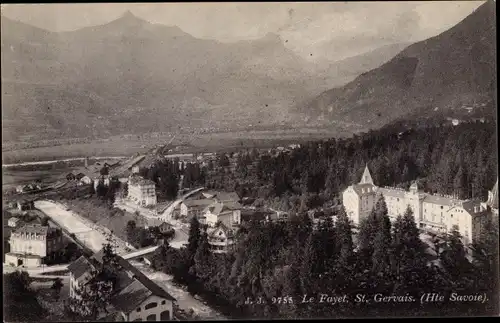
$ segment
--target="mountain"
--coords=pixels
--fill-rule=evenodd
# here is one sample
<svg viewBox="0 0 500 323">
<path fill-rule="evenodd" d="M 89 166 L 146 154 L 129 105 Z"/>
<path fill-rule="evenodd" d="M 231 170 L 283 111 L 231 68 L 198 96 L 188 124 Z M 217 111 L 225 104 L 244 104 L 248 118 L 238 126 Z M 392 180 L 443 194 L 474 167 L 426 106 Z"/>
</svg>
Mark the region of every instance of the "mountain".
<svg viewBox="0 0 500 323">
<path fill-rule="evenodd" d="M 296 110 L 302 114 L 309 123 L 318 124 L 353 123 L 360 129 L 376 128 L 397 120 L 407 118 L 414 119 L 423 118 L 454 117 L 463 119 L 471 117 L 493 117 L 496 113 L 495 101 L 496 91 L 496 32 L 495 1 L 488 1 L 455 26 L 439 35 L 423 41 L 410 45 L 385 64 L 362 74 L 346 85 L 326 91 L 306 104 L 296 106 Z"/>
<path fill-rule="evenodd" d="M 67 32 L 50 32 L 1 16 L 2 72 L 2 101 L 4 140 L 26 141 L 73 137 L 105 137 L 118 134 L 184 130 L 195 131 L 202 129 L 215 131 L 219 128 L 243 129 L 250 124 L 268 126 L 297 123 L 297 116 L 289 109 L 299 102 L 305 102 L 331 87 L 345 84 L 359 73 L 381 64 L 390 57 L 377 54 L 365 54 L 338 64 L 330 62 L 308 62 L 286 47 L 279 35 L 271 33 L 260 39 L 228 43 L 196 38 L 176 27 L 150 23 L 126 11 L 120 18 L 105 24 Z M 360 62 L 369 61 L 365 69 Z"/>
</svg>

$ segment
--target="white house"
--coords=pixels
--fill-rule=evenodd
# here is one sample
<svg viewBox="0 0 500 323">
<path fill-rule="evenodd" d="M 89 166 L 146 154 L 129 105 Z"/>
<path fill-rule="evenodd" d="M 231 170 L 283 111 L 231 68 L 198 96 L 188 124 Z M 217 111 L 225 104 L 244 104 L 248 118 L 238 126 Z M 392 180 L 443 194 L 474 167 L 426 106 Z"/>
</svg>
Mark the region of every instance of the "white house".
<svg viewBox="0 0 500 323">
<path fill-rule="evenodd" d="M 204 223 L 214 228 L 218 222 L 222 222 L 229 228 L 236 226 L 241 224 L 241 205 L 237 202 L 217 202 L 219 201 L 213 203 L 205 209 L 203 213 L 204 219 Z"/>
<path fill-rule="evenodd" d="M 213 228 L 209 228 L 207 231 L 208 237 L 208 242 L 210 246 L 210 251 L 214 253 L 226 253 L 231 250 L 235 243 L 233 230 L 227 227 L 225 224 L 221 223 L 217 227 Z"/>
<path fill-rule="evenodd" d="M 19 222 L 19 218 L 15 217 L 11 217 L 8 221 L 8 226 L 11 227 L 15 227 L 17 226 Z"/>
<path fill-rule="evenodd" d="M 110 310 L 114 310 L 119 318 L 124 321 L 166 321 L 174 319 L 173 309 L 176 299 L 161 287 L 149 279 L 140 271 L 120 256 L 116 256 L 116 259 L 121 268 L 110 300 L 111 306 Z M 70 274 L 70 297 L 77 298 L 78 296 L 77 290 L 86 287 L 90 279 L 94 279 L 91 272 L 103 264 L 103 254 L 102 250 L 89 258 L 82 256 L 74 262 L 68 267 Z"/>
</svg>

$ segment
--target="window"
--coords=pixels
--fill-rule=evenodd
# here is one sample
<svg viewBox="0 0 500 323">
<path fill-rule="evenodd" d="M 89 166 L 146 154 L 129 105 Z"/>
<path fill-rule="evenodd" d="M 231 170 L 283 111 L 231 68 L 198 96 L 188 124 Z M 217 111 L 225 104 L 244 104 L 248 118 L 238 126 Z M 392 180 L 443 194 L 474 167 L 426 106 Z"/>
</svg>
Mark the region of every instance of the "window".
<svg viewBox="0 0 500 323">
<path fill-rule="evenodd" d="M 141 308 L 139 306 L 136 311 L 139 312 L 141 312 Z"/>
<path fill-rule="evenodd" d="M 145 306 L 145 310 L 146 310 L 157 307 L 158 305 L 158 303 L 157 302 L 153 302 L 151 303 L 150 303 Z"/>
<path fill-rule="evenodd" d="M 156 321 L 156 314 L 150 314 L 152 315 L 147 316 L 146 321 Z"/>
<path fill-rule="evenodd" d="M 163 305 L 167 304 L 166 303 L 166 301 L 164 300 L 160 303 Z"/>
<path fill-rule="evenodd" d="M 166 311 L 161 312 L 160 317 L 161 321 L 165 321 L 170 320 L 170 313 L 168 310 Z"/>
</svg>

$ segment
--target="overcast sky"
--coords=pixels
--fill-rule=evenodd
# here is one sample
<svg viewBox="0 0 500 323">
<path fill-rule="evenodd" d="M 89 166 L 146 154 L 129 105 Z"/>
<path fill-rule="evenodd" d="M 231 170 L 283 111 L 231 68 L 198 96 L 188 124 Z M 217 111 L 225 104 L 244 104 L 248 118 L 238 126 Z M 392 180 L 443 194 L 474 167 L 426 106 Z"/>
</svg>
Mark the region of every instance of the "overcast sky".
<svg viewBox="0 0 500 323">
<path fill-rule="evenodd" d="M 103 24 L 119 17 L 127 10 L 139 17 L 150 22 L 177 26 L 186 32 L 198 38 L 210 38 L 226 42 L 263 37 L 267 32 L 275 32 L 288 41 L 285 45 L 307 59 L 313 52 L 315 57 L 327 57 L 337 59 L 355 55 L 390 43 L 419 41 L 436 35 L 452 27 L 480 6 L 485 1 L 445 1 L 403 2 L 364 2 L 242 3 L 147 3 L 134 4 L 130 3 L 56 4 L 12 4 L 2 5 L 2 15 L 46 29 L 54 31 L 73 30 L 87 26 Z"/>
</svg>

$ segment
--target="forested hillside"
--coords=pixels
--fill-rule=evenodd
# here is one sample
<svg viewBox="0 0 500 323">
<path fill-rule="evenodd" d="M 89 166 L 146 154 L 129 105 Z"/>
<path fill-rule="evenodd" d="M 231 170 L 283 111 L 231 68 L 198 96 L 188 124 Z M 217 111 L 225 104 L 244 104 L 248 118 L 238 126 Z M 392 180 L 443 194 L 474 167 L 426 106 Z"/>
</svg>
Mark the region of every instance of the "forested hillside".
<svg viewBox="0 0 500 323">
<path fill-rule="evenodd" d="M 470 198 L 486 199 L 488 190 L 492 188 L 497 178 L 497 152 L 496 123 L 476 121 L 455 126 L 445 126 L 417 127 L 404 131 L 397 125 L 346 139 L 333 139 L 309 143 L 289 153 L 280 153 L 274 156 L 270 154 L 250 151 L 237 157 L 237 166 L 234 172 L 229 171 L 227 167 L 210 172 L 206 180 L 207 186 L 215 188 L 236 189 L 240 196 L 257 198 L 259 203 L 266 201 L 283 210 L 298 211 L 299 207 L 305 203 L 308 209 L 328 205 L 337 201 L 341 193 L 348 185 L 359 182 L 364 167 L 367 163 L 376 185 L 408 188 L 412 181 L 418 180 L 424 191 L 457 196 L 463 199 Z M 256 165 L 252 170 L 247 169 L 252 163 Z"/>
<path fill-rule="evenodd" d="M 497 177 L 496 123 L 475 122 L 456 126 L 439 126 L 413 129 L 402 133 L 391 127 L 348 139 L 313 142 L 291 152 L 274 155 L 252 151 L 238 156 L 234 171 L 230 166 L 233 154 L 219 155 L 219 160 L 203 171 L 208 187 L 236 189 L 242 197 L 256 197 L 255 205 L 266 205 L 290 211 L 290 221 L 278 223 L 251 221 L 240 228 L 236 234 L 237 242 L 234 252 L 226 255 L 213 254 L 209 251 L 206 233 L 196 219 L 191 222 L 189 245 L 184 249 L 160 248 L 154 258 L 154 266 L 174 276 L 176 280 L 189 286 L 191 291 L 210 297 L 224 305 L 233 316 L 249 318 L 318 318 L 392 316 L 481 315 L 496 313 L 498 305 L 497 292 L 498 262 L 498 227 L 496 221 L 489 222 L 479 240 L 465 249 L 456 230 L 444 237 L 432 236 L 432 243 L 422 241 L 410 208 L 391 225 L 384 198 L 378 201 L 370 216 L 357 230 L 353 229 L 342 206 L 323 210 L 336 213 L 336 221 L 320 215 L 316 230 L 306 211 L 339 203 L 340 193 L 350 184 L 358 181 L 367 162 L 377 185 L 407 186 L 418 178 L 427 191 L 484 199 Z M 422 295 L 437 292 L 444 296 L 443 301 L 420 304 Z M 460 295 L 482 295 L 485 301 L 449 301 L 453 295 L 458 300 Z M 255 165 L 250 171 L 247 165 Z"/>
</svg>

